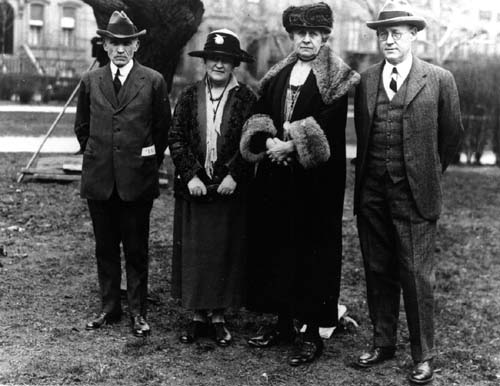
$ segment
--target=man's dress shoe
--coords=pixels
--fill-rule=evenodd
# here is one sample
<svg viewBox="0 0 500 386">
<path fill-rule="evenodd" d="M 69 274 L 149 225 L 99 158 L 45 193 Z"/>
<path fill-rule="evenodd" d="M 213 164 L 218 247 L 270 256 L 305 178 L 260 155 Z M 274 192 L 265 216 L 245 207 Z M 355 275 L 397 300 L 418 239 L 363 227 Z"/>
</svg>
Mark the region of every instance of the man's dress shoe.
<svg viewBox="0 0 500 386">
<path fill-rule="evenodd" d="M 200 337 L 206 336 L 208 333 L 208 324 L 205 322 L 192 320 L 187 327 L 185 331 L 181 333 L 179 339 L 181 343 L 189 344 L 194 342 Z"/>
<path fill-rule="evenodd" d="M 215 322 L 217 323 L 212 323 L 213 327 L 214 327 L 215 339 L 216 344 L 222 347 L 227 347 L 230 343 L 232 339 L 232 337 L 229 331 L 223 322 Z"/>
<path fill-rule="evenodd" d="M 432 361 L 430 360 L 428 361 L 420 362 L 414 365 L 413 371 L 409 374 L 409 380 L 411 383 L 420 385 L 430 383 L 433 379 L 433 373 L 434 373 Z"/>
<path fill-rule="evenodd" d="M 94 319 L 93 320 L 88 322 L 86 325 L 85 329 L 88 330 L 94 330 L 98 329 L 107 324 L 111 324 L 115 323 L 119 321 L 121 317 L 121 313 L 113 313 L 115 314 L 103 312 Z"/>
<path fill-rule="evenodd" d="M 375 347 L 372 351 L 364 353 L 360 356 L 356 362 L 358 366 L 364 368 L 368 368 L 373 366 L 386 360 L 393 358 L 395 354 L 395 347 Z"/>
<path fill-rule="evenodd" d="M 144 337 L 149 336 L 151 331 L 150 327 L 143 316 L 139 315 L 137 315 L 132 318 L 132 325 L 133 335 L 137 337 Z"/>
<path fill-rule="evenodd" d="M 274 327 L 269 328 L 262 328 L 259 330 L 260 334 L 256 336 L 249 338 L 247 342 L 251 347 L 264 348 L 270 347 L 278 344 L 287 343 L 292 343 L 296 336 L 296 332 L 293 328 L 289 331 L 282 331 Z"/>
<path fill-rule="evenodd" d="M 321 339 L 316 340 L 303 340 L 296 345 L 292 354 L 289 360 L 289 364 L 292 366 L 299 366 L 299 365 L 312 362 L 315 359 L 320 356 L 323 350 L 323 343 Z"/>
</svg>

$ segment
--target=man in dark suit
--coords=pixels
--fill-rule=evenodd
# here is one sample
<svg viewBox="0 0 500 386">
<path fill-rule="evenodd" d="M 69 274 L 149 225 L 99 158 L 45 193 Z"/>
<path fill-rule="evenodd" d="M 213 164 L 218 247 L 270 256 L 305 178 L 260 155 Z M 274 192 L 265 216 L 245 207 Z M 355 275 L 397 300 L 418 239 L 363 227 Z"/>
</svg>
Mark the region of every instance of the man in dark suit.
<svg viewBox="0 0 500 386">
<path fill-rule="evenodd" d="M 99 329 L 103 324 L 117 322 L 121 318 L 120 288 L 121 269 L 120 262 L 120 245 L 122 243 L 126 262 L 127 296 L 134 335 L 141 337 L 150 334 L 150 328 L 146 320 L 148 264 L 149 219 L 153 201 L 159 194 L 158 170 L 163 158 L 167 143 L 167 131 L 170 124 L 171 116 L 166 84 L 161 74 L 138 63 L 133 57 L 139 46 L 138 36 L 145 34 L 145 30 L 139 31 L 124 12 L 115 11 L 111 16 L 106 30 L 96 30 L 104 39 L 103 46 L 110 59 L 110 64 L 83 75 L 79 94 L 75 126 L 75 132 L 83 153 L 81 185 L 81 196 L 87 199 L 95 236 L 97 267 L 102 306 L 100 315 L 85 326 L 89 330 Z"/>
<path fill-rule="evenodd" d="M 376 21 L 367 22 L 368 27 L 376 30 L 381 51 L 386 59 L 364 71 L 356 92 L 355 107 L 355 124 L 357 136 L 357 152 L 355 194 L 355 211 L 366 276 L 368 305 L 374 333 L 373 348 L 359 357 L 357 362 L 360 367 L 370 367 L 394 356 L 401 289 L 403 294 L 410 338 L 411 353 L 415 364 L 408 378 L 412 383 L 421 384 L 430 382 L 433 377 L 434 337 L 433 314 L 434 310 L 433 287 L 434 282 L 436 223 L 440 213 L 442 197 L 441 188 L 441 176 L 456 153 L 463 130 L 460 114 L 458 94 L 454 79 L 449 71 L 422 61 L 412 55 L 412 47 L 418 31 L 426 27 L 425 19 L 415 16 L 407 0 L 389 0 L 383 7 Z"/>
</svg>

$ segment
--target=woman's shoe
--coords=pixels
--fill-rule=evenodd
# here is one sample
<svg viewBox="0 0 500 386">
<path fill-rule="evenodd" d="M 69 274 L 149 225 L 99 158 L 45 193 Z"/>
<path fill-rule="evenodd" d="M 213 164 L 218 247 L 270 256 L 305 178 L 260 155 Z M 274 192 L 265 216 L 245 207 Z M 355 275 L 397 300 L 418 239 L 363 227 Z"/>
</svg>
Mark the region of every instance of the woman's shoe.
<svg viewBox="0 0 500 386">
<path fill-rule="evenodd" d="M 297 343 L 289 360 L 289 364 L 292 366 L 298 366 L 302 364 L 309 363 L 313 361 L 320 356 L 323 350 L 323 343 L 321 339 L 309 340 L 304 339 Z"/>
<path fill-rule="evenodd" d="M 296 337 L 297 333 L 295 329 L 290 329 L 290 331 L 283 331 L 279 330 L 276 326 L 264 328 L 265 327 L 260 328 L 257 335 L 248 339 L 247 343 L 252 347 L 263 348 L 271 347 L 279 344 L 286 343 L 292 343 Z"/>
<path fill-rule="evenodd" d="M 189 324 L 186 329 L 179 338 L 180 342 L 187 344 L 192 343 L 199 338 L 207 335 L 208 327 L 207 323 L 193 320 Z"/>
<path fill-rule="evenodd" d="M 215 322 L 217 323 L 212 323 L 213 327 L 214 327 L 215 339 L 216 344 L 222 347 L 227 347 L 230 343 L 232 339 L 232 337 L 229 331 L 223 322 Z"/>
</svg>

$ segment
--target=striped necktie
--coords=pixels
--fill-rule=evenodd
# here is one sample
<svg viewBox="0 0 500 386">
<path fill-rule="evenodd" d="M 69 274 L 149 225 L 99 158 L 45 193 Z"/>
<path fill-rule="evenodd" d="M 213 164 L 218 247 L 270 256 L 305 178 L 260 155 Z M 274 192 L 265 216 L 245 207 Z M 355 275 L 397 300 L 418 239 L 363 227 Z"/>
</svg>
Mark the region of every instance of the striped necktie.
<svg viewBox="0 0 500 386">
<path fill-rule="evenodd" d="M 389 86 L 391 90 L 395 93 L 397 93 L 397 82 L 398 72 L 396 67 L 393 67 L 391 75 L 391 80 Z"/>
</svg>

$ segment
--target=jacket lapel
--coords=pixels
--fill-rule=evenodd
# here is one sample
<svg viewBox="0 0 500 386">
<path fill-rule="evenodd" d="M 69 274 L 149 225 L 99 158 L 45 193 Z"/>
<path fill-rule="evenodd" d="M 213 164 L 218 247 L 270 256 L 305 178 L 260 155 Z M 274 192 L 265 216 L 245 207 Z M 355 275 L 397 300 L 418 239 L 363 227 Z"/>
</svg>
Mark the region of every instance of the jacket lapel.
<svg viewBox="0 0 500 386">
<path fill-rule="evenodd" d="M 381 80 L 381 76 L 384 62 L 383 61 L 378 65 L 372 69 L 374 70 L 368 74 L 366 82 L 366 103 L 368 111 L 369 121 L 369 128 L 371 128 L 378 94 L 379 84 Z"/>
<path fill-rule="evenodd" d="M 142 67 L 138 62 L 134 61 L 134 64 L 124 84 L 121 88 L 117 96 L 118 100 L 118 110 L 121 110 L 129 104 L 132 99 L 137 95 L 144 85 L 144 81 L 145 75 L 141 68 Z"/>
<path fill-rule="evenodd" d="M 113 83 L 110 66 L 109 64 L 101 68 L 100 81 L 99 86 L 102 92 L 105 97 L 114 108 L 116 108 L 118 104 L 118 101 L 113 87 Z"/>
<path fill-rule="evenodd" d="M 407 92 L 406 93 L 404 106 L 407 107 L 413 100 L 425 85 L 426 81 L 427 74 L 424 69 L 420 60 L 414 56 L 413 61 L 412 67 L 408 76 Z"/>
<path fill-rule="evenodd" d="M 197 99 L 195 104 L 197 111 L 198 132 L 192 135 L 198 135 L 200 139 L 198 152 L 202 154 L 204 159 L 206 156 L 206 142 L 207 120 L 207 111 L 206 113 L 207 105 L 205 83 L 204 81 L 199 81 L 197 87 Z"/>
</svg>

